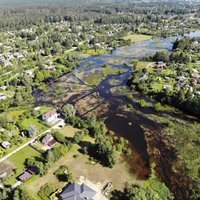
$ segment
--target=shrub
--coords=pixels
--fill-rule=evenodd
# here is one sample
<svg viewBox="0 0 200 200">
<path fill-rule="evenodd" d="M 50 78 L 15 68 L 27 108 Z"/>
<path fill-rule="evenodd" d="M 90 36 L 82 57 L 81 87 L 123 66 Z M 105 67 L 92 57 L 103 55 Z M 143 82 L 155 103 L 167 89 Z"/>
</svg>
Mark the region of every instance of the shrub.
<svg viewBox="0 0 200 200">
<path fill-rule="evenodd" d="M 54 186 L 51 184 L 47 183 L 41 187 L 38 193 L 38 196 L 43 200 L 49 200 L 50 198 L 50 196 L 55 190 Z"/>
</svg>

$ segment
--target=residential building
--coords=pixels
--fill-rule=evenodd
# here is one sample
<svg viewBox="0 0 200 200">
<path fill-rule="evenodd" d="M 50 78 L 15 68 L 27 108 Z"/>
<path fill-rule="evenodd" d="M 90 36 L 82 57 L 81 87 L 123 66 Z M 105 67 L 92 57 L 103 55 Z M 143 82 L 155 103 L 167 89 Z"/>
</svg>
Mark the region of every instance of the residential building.
<svg viewBox="0 0 200 200">
<path fill-rule="evenodd" d="M 3 141 L 1 144 L 1 145 L 4 149 L 8 149 L 12 146 L 11 145 L 8 141 Z"/>
<path fill-rule="evenodd" d="M 5 100 L 7 98 L 6 95 L 5 95 L 1 93 L 0 94 L 0 100 Z"/>
<path fill-rule="evenodd" d="M 19 180 L 23 182 L 24 182 L 32 177 L 32 174 L 27 171 L 26 171 L 18 177 Z"/>
<path fill-rule="evenodd" d="M 61 194 L 61 196 L 60 194 L 62 200 L 93 200 L 95 196 L 97 193 L 97 192 L 85 184 L 84 183 L 80 185 L 76 183 L 72 183 L 71 185 L 64 190 Z"/>
<path fill-rule="evenodd" d="M 48 146 L 52 147 L 56 142 L 56 141 L 52 135 L 51 134 L 47 134 L 47 135 L 43 137 L 41 141 L 42 141 L 42 143 Z"/>
<path fill-rule="evenodd" d="M 57 110 L 56 109 L 52 109 L 54 110 L 51 110 L 47 112 L 42 115 L 42 118 L 45 122 L 50 123 L 54 122 L 56 120 L 58 116 Z"/>
</svg>

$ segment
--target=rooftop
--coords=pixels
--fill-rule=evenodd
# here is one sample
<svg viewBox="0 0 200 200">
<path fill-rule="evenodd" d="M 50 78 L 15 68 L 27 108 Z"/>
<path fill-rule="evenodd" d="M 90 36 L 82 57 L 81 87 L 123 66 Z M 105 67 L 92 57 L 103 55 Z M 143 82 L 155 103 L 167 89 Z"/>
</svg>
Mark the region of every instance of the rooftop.
<svg viewBox="0 0 200 200">
<path fill-rule="evenodd" d="M 84 183 L 80 185 L 76 183 L 73 183 L 61 193 L 61 196 L 60 194 L 62 200 L 93 200 L 93 198 L 96 194 L 97 192 L 95 191 L 91 188 L 85 184 Z"/>
<path fill-rule="evenodd" d="M 57 110 L 56 109 L 52 109 L 54 110 L 51 110 L 43 114 L 42 116 L 47 119 L 51 117 L 52 116 L 53 116 L 57 114 Z"/>
</svg>

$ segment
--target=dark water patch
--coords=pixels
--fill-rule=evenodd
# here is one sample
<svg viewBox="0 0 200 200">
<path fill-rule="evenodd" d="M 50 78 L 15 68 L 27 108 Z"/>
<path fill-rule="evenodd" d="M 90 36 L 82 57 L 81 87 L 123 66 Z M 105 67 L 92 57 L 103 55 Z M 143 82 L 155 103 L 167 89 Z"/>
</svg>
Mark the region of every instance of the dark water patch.
<svg viewBox="0 0 200 200">
<path fill-rule="evenodd" d="M 105 122 L 107 126 L 108 129 L 113 131 L 117 136 L 120 136 L 127 139 L 130 143 L 131 148 L 133 152 L 133 156 L 126 157 L 127 160 L 130 166 L 131 171 L 137 174 L 137 175 L 139 179 L 143 179 L 147 178 L 150 172 L 149 165 L 149 160 L 147 152 L 147 145 L 145 140 L 144 133 L 143 129 L 132 119 L 127 117 L 118 115 L 117 114 L 115 115 L 111 115 L 107 118 Z"/>
</svg>

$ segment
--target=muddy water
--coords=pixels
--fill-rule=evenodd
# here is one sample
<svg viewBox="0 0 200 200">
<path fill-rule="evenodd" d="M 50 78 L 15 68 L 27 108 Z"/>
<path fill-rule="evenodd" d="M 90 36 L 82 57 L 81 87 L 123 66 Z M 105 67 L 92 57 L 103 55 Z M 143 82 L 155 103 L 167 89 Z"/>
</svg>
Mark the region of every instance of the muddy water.
<svg viewBox="0 0 200 200">
<path fill-rule="evenodd" d="M 93 93 L 97 92 L 104 101 L 108 103 L 110 107 L 108 111 L 101 117 L 106 119 L 106 123 L 107 127 L 118 135 L 123 137 L 129 140 L 131 144 L 133 151 L 133 157 L 129 160 L 130 166 L 130 170 L 137 174 L 139 179 L 143 179 L 147 178 L 150 172 L 149 167 L 149 160 L 147 150 L 147 144 L 145 138 L 143 129 L 140 127 L 142 126 L 151 128 L 155 133 L 161 130 L 159 126 L 154 122 L 142 116 L 135 114 L 125 113 L 121 113 L 119 107 L 124 105 L 131 104 L 135 109 L 139 109 L 138 103 L 127 100 L 126 93 L 130 91 L 126 84 L 131 73 L 131 67 L 126 66 L 122 64 L 114 64 L 110 62 L 111 59 L 116 60 L 114 59 L 120 60 L 127 63 L 131 60 L 141 58 L 145 56 L 154 54 L 157 50 L 172 50 L 172 42 L 175 41 L 176 37 L 170 37 L 172 38 L 161 39 L 157 39 L 146 41 L 136 43 L 128 47 L 124 47 L 118 48 L 110 54 L 103 55 L 95 57 L 89 57 L 82 61 L 79 67 L 72 73 L 61 78 L 60 82 L 65 81 L 66 84 L 68 77 L 84 72 L 88 76 L 94 73 L 94 69 L 98 69 L 100 67 L 104 64 L 110 64 L 114 68 L 122 68 L 126 70 L 123 74 L 111 75 L 107 76 L 103 81 L 102 80 L 96 89 L 92 89 L 88 92 L 88 96 Z M 35 95 L 38 104 L 51 103 L 52 92 L 56 90 L 56 86 L 54 83 L 49 86 L 48 96 L 44 98 L 44 94 L 36 92 Z M 124 91 L 121 93 L 112 93 L 110 90 L 117 87 L 123 87 Z M 120 83 L 116 85 L 113 85 L 108 82 L 111 80 L 120 80 Z M 153 109 L 149 108 L 146 110 L 142 110 L 142 112 L 147 113 L 153 113 Z M 200 36 L 200 32 L 196 33 L 192 33 L 188 36 Z M 81 85 L 86 85 L 83 80 L 79 80 Z M 77 99 L 80 94 L 76 94 L 76 96 L 70 99 Z M 139 95 L 139 99 L 147 98 Z M 60 106 L 60 102 L 54 105 Z M 88 63 L 92 63 L 86 66 L 84 66 Z"/>
<path fill-rule="evenodd" d="M 133 119 L 118 115 L 114 114 L 116 115 L 111 115 L 107 118 L 105 122 L 109 130 L 112 130 L 116 135 L 121 136 L 122 136 L 130 142 L 132 151 L 133 153 L 132 158 L 127 158 L 127 160 L 130 165 L 130 171 L 135 174 L 136 174 L 138 179 L 144 180 L 144 179 L 148 178 L 150 172 L 149 167 L 149 160 L 147 152 L 146 154 L 147 145 L 146 147 L 146 142 L 144 139 L 144 133 L 142 128 Z"/>
</svg>

